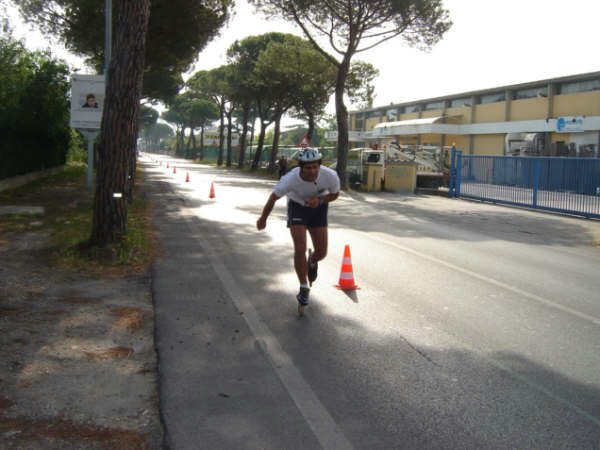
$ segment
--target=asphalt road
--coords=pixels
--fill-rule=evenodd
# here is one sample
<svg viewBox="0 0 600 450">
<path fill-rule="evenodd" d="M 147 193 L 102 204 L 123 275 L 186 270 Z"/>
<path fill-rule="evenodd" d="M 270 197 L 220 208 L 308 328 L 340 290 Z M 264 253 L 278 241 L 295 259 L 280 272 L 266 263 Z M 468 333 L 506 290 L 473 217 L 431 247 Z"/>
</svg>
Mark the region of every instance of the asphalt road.
<svg viewBox="0 0 600 450">
<path fill-rule="evenodd" d="M 285 200 L 278 201 L 264 232 L 257 232 L 254 224 L 274 183 L 231 171 L 177 161 L 152 155 L 146 165 L 149 180 L 164 187 L 160 237 L 167 250 L 156 268 L 155 296 L 163 414 L 170 448 L 329 448 L 402 449 L 406 448 L 485 449 L 600 449 L 600 222 L 437 197 L 390 194 L 344 194 L 330 206 L 330 253 L 320 266 L 305 318 L 297 318 L 291 240 L 285 226 Z M 348 293 L 336 289 L 345 244 L 351 247 L 353 271 L 359 290 Z M 212 386 L 230 379 L 229 393 L 239 388 L 241 403 L 234 407 L 217 403 L 236 396 Z M 243 356 L 224 346 L 224 329 L 245 346 Z M 207 343 L 220 337 L 219 353 L 207 353 Z M 206 318 L 212 314 L 222 321 L 207 333 Z M 203 301 L 207 290 L 220 301 L 212 306 Z M 177 352 L 177 342 L 192 342 L 187 351 Z M 183 339 L 180 322 L 188 318 L 189 324 Z M 201 360 L 214 357 L 210 371 Z M 174 217 L 185 221 L 173 232 Z M 212 182 L 216 198 L 207 198 Z"/>
</svg>

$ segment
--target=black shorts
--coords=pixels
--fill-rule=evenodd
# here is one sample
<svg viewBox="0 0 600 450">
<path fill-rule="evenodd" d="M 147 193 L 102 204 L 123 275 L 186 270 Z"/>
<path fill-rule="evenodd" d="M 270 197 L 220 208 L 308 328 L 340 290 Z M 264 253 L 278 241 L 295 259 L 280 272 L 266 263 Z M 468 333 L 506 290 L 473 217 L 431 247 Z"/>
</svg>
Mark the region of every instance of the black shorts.
<svg viewBox="0 0 600 450">
<path fill-rule="evenodd" d="M 296 225 L 303 225 L 308 228 L 325 227 L 328 225 L 327 215 L 328 217 L 328 203 L 324 203 L 316 208 L 311 208 L 300 204 L 290 200 L 288 203 L 288 215 L 287 226 Z"/>
</svg>

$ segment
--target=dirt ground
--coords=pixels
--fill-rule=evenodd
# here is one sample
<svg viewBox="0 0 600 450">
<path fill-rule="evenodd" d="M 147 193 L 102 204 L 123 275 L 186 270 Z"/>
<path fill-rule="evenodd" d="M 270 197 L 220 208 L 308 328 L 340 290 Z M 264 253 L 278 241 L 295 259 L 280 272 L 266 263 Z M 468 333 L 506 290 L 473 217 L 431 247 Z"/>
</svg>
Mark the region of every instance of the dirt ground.
<svg viewBox="0 0 600 450">
<path fill-rule="evenodd" d="M 7 231 L 0 226 L 0 449 L 157 449 L 162 447 L 162 429 L 159 416 L 157 366 L 153 335 L 154 327 L 149 273 L 94 276 L 81 271 L 62 269 L 54 266 L 47 223 L 51 210 L 42 215 L 23 217 L 24 225 Z M 43 197 L 33 204 L 30 197 L 26 202 L 31 206 L 45 206 Z M 0 197 L 0 205 L 7 205 L 7 199 Z"/>
</svg>

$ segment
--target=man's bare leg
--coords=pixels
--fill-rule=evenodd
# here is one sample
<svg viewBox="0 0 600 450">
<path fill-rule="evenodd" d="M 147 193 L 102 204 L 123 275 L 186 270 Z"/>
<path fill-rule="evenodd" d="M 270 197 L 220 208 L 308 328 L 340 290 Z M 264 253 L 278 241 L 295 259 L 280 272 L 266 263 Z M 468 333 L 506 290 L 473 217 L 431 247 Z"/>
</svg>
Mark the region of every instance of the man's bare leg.
<svg viewBox="0 0 600 450">
<path fill-rule="evenodd" d="M 318 227 L 309 229 L 314 250 L 315 252 L 309 251 L 309 260 L 307 263 L 307 271 L 308 279 L 310 286 L 317 279 L 318 273 L 318 261 L 324 259 L 327 254 L 327 227 Z"/>
<path fill-rule="evenodd" d="M 323 259 L 327 256 L 328 244 L 328 227 L 315 227 L 308 230 L 310 234 L 314 249 L 313 256 L 313 261 L 317 262 Z"/>
<path fill-rule="evenodd" d="M 302 225 L 291 225 L 290 230 L 294 245 L 294 266 L 300 285 L 307 285 L 308 283 L 307 279 L 306 242 L 307 244 L 306 235 L 306 226 Z"/>
</svg>

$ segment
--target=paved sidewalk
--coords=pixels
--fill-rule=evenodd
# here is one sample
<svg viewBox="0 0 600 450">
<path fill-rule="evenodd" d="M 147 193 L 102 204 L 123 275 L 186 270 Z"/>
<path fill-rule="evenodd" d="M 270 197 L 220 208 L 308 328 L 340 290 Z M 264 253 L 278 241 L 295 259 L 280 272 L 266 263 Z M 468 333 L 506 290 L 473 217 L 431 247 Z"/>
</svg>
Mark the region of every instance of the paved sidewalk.
<svg viewBox="0 0 600 450">
<path fill-rule="evenodd" d="M 215 270 L 216 265 L 207 252 L 207 245 L 218 248 L 220 241 L 219 230 L 195 217 L 182 214 L 187 207 L 198 207 L 197 201 L 186 200 L 158 175 L 150 172 L 146 178 L 149 195 L 154 205 L 156 228 L 163 252 L 153 267 L 153 295 L 155 307 L 156 341 L 159 363 L 160 395 L 167 447 L 173 449 L 303 449 L 322 448 L 274 370 L 272 365 L 244 319 L 244 311 L 240 311 L 225 290 Z"/>
</svg>

